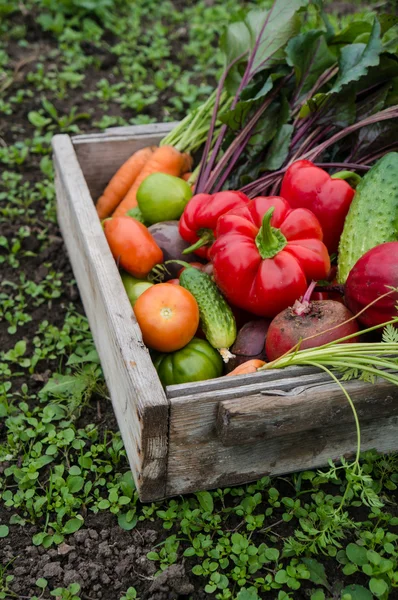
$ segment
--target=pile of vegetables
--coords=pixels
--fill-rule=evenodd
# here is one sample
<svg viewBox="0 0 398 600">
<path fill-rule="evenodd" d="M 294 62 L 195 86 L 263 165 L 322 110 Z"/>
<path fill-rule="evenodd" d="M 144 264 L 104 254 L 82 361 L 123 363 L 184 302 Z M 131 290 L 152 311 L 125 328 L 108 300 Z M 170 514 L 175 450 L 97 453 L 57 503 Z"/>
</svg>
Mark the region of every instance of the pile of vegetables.
<svg viewBox="0 0 398 600">
<path fill-rule="evenodd" d="M 319 0 L 275 0 L 270 11 L 250 11 L 244 21 L 231 24 L 219 41 L 225 56 L 225 69 L 218 86 L 206 103 L 187 117 L 156 147 L 142 148 L 126 161 L 112 178 L 96 206 L 109 246 L 122 274 L 122 280 L 163 386 L 298 364 L 311 364 L 328 371 L 340 386 L 335 370 L 350 376 L 384 377 L 398 384 L 397 368 L 398 348 L 398 152 L 398 20 L 394 15 L 380 15 L 372 21 L 355 21 L 340 33 L 332 30 Z M 305 30 L 308 11 L 318 12 L 319 29 Z"/>
</svg>

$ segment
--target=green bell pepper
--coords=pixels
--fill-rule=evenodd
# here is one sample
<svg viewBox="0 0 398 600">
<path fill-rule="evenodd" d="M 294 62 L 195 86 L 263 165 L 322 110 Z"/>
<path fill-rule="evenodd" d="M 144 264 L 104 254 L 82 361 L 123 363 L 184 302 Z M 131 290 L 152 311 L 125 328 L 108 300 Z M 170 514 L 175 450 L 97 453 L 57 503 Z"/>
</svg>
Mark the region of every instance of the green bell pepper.
<svg viewBox="0 0 398 600">
<path fill-rule="evenodd" d="M 153 357 L 153 361 L 161 382 L 163 386 L 192 382 L 215 378 L 222 375 L 223 367 L 223 361 L 219 352 L 212 347 L 207 341 L 194 337 L 185 347 L 172 353 L 156 353 Z"/>
</svg>

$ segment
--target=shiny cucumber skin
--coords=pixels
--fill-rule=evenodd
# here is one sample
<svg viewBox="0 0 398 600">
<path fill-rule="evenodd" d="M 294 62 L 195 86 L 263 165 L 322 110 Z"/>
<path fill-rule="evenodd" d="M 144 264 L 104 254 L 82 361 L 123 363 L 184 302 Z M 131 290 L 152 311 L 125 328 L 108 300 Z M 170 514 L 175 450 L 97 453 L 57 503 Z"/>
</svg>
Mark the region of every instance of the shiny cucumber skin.
<svg viewBox="0 0 398 600">
<path fill-rule="evenodd" d="M 393 152 L 387 154 L 381 159 L 367 172 L 358 186 L 345 221 L 344 227 L 339 246 L 338 269 L 338 283 L 345 283 L 349 273 L 355 264 L 367 251 L 380 244 L 398 240 L 398 153 Z"/>
<path fill-rule="evenodd" d="M 231 309 L 228 305 L 215 284 L 209 275 L 192 267 L 188 267 L 180 274 L 180 285 L 189 291 L 195 298 L 199 306 L 200 324 L 202 330 L 210 344 L 215 348 L 219 349 L 228 348 L 234 343 L 237 334 L 236 323 L 234 316 Z"/>
</svg>

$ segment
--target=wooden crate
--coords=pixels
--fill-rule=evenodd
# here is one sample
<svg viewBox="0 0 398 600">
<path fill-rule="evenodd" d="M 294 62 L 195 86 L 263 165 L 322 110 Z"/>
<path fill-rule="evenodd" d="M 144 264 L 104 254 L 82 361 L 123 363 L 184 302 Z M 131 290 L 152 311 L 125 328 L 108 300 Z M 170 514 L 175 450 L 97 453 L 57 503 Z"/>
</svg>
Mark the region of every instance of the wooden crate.
<svg viewBox="0 0 398 600">
<path fill-rule="evenodd" d="M 353 415 L 343 394 L 325 373 L 308 368 L 295 367 L 230 378 L 223 377 L 209 381 L 171 386 L 164 391 L 152 363 L 94 208 L 94 203 L 115 171 L 129 155 L 145 145 L 158 143 L 171 128 L 171 124 L 158 124 L 140 127 L 118 128 L 99 134 L 76 136 L 56 135 L 53 140 L 58 216 L 59 223 L 101 361 L 114 409 L 141 500 L 150 501 L 183 493 L 252 481 L 266 474 L 274 475 L 324 466 L 328 460 L 350 455 L 357 449 Z M 381 452 L 398 451 L 398 388 L 382 380 L 373 385 L 355 381 L 345 384 L 355 402 L 361 423 L 362 449 L 375 448 Z"/>
</svg>

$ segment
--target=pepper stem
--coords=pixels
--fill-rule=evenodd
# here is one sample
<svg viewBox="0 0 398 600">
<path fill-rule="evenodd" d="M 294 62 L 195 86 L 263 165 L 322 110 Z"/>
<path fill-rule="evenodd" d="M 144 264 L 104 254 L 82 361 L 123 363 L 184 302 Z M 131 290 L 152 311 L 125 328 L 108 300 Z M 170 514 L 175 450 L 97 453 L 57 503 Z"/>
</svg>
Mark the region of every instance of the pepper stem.
<svg viewBox="0 0 398 600">
<path fill-rule="evenodd" d="M 273 227 L 270 224 L 271 219 L 275 209 L 272 205 L 264 215 L 262 225 L 255 239 L 256 245 L 262 259 L 267 259 L 272 258 L 278 254 L 287 244 L 287 240 L 280 230 Z"/>
<path fill-rule="evenodd" d="M 345 170 L 337 172 L 330 177 L 333 179 L 337 179 L 346 180 L 349 184 L 349 185 L 355 189 L 362 179 L 358 174 L 352 171 Z"/>
<path fill-rule="evenodd" d="M 185 249 L 182 253 L 183 255 L 191 253 L 204 246 L 205 246 L 214 241 L 214 236 L 212 231 L 210 230 L 205 230 L 205 231 L 198 240 L 198 241 L 189 247 Z"/>
</svg>

